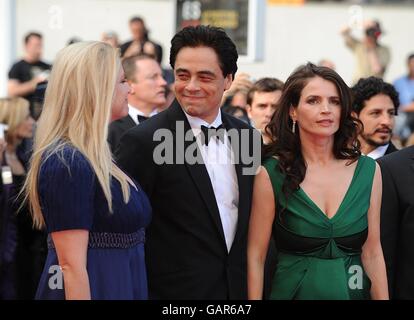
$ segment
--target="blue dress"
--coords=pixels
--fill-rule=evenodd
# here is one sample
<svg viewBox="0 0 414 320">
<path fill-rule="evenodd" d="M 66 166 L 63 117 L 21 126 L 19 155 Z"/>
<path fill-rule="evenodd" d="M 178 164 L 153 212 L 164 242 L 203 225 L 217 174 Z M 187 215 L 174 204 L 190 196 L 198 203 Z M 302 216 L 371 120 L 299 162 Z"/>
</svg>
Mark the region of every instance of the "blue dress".
<svg viewBox="0 0 414 320">
<path fill-rule="evenodd" d="M 36 295 L 36 299 L 65 299 L 63 276 L 59 268 L 57 256 L 50 233 L 58 231 L 77 229 L 89 230 L 89 241 L 87 255 L 87 268 L 90 286 L 91 299 L 148 299 L 146 270 L 144 253 L 145 227 L 149 224 L 151 217 L 151 208 L 148 198 L 137 183 L 138 191 L 132 187 L 129 203 L 124 203 L 121 187 L 118 181 L 113 177 L 111 184 L 113 203 L 113 214 L 109 212 L 107 202 L 98 180 L 86 158 L 75 148 L 66 146 L 62 151 L 52 155 L 42 164 L 39 175 L 39 196 L 48 234 L 48 255 Z"/>
</svg>

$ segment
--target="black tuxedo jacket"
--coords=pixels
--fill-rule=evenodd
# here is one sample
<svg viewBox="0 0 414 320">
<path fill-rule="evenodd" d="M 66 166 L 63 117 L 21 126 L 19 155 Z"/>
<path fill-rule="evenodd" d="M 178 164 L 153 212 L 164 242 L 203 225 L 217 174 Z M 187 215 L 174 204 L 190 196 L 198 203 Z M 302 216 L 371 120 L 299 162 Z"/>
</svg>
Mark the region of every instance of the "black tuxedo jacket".
<svg viewBox="0 0 414 320">
<path fill-rule="evenodd" d="M 134 127 L 137 125 L 132 118 L 128 115 L 126 116 L 113 122 L 109 124 L 108 135 L 108 142 L 110 146 L 112 152 L 115 153 L 116 149 L 119 144 L 121 138 L 125 133 L 125 132 Z"/>
<path fill-rule="evenodd" d="M 394 152 L 398 151 L 398 150 L 392 142 L 390 142 L 388 148 L 387 148 L 385 153 L 384 156 L 385 156 Z"/>
<path fill-rule="evenodd" d="M 235 165 L 238 180 L 239 192 L 238 221 L 235 238 L 229 253 L 228 253 L 218 208 L 207 170 L 204 164 L 155 164 L 153 158 L 153 151 L 160 142 L 154 141 L 153 136 L 157 129 L 170 129 L 174 136 L 173 150 L 182 154 L 196 140 L 192 134 L 192 141 L 175 141 L 179 131 L 175 131 L 177 122 L 183 123 L 185 132 L 190 131 L 190 126 L 180 105 L 175 101 L 170 108 L 128 131 L 122 138 L 117 154 L 118 165 L 138 181 L 151 200 L 153 212 L 152 222 L 147 230 L 146 247 L 146 258 L 150 299 L 247 299 L 246 257 L 248 224 L 251 206 L 253 181 L 254 175 L 242 175 L 243 164 Z M 255 130 L 241 121 L 222 112 L 222 120 L 227 129 L 246 129 L 250 136 L 257 134 Z M 249 143 L 253 144 L 252 138 Z"/>
<path fill-rule="evenodd" d="M 414 146 L 406 148 L 383 157 L 378 160 L 381 168 L 383 183 L 383 189 L 381 215 L 381 240 L 386 264 L 390 295 L 393 299 L 414 299 L 414 218 Z"/>
</svg>

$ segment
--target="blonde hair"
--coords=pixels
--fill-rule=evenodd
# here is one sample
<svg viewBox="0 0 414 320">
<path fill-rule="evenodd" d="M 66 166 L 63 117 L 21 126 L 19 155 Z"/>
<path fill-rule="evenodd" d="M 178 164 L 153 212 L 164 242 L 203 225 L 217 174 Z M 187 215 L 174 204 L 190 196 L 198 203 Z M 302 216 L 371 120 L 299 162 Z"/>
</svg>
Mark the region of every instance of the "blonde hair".
<svg viewBox="0 0 414 320">
<path fill-rule="evenodd" d="M 14 144 L 17 138 L 17 130 L 20 125 L 25 121 L 30 114 L 29 103 L 26 99 L 19 97 L 14 98 L 4 98 L 0 99 L 0 123 L 8 125 L 7 135 L 6 133 L 5 140 L 10 144 Z"/>
<path fill-rule="evenodd" d="M 112 156 L 107 141 L 108 126 L 111 113 L 111 109 L 116 83 L 121 66 L 118 50 L 102 42 L 79 42 L 62 49 L 57 56 L 50 77 L 46 92 L 43 110 L 39 121 L 34 143 L 34 151 L 32 156 L 30 169 L 24 186 L 25 198 L 29 200 L 34 224 L 37 228 L 42 228 L 45 224 L 40 204 L 38 189 L 39 172 L 42 164 L 50 156 L 62 151 L 64 146 L 71 145 L 81 152 L 89 162 L 97 178 L 107 200 L 109 209 L 112 213 L 112 198 L 110 185 L 112 176 L 120 182 L 125 203 L 129 202 L 130 190 L 128 177 L 113 163 Z"/>
</svg>

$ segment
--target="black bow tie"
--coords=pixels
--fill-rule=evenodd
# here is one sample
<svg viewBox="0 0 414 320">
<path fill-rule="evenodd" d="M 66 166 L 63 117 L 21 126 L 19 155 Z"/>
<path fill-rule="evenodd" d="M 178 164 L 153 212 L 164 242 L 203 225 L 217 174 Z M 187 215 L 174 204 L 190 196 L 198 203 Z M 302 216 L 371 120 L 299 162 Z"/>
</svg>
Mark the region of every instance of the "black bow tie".
<svg viewBox="0 0 414 320">
<path fill-rule="evenodd" d="M 224 143 L 224 131 L 225 127 L 222 124 L 217 127 L 218 128 L 213 127 L 209 127 L 202 125 L 201 126 L 201 131 L 203 132 L 204 138 L 204 144 L 208 146 L 209 141 L 211 137 L 215 137 L 219 139 L 220 141 Z"/>
<path fill-rule="evenodd" d="M 140 123 L 145 121 L 149 118 L 148 117 L 140 115 L 137 116 L 138 120 L 138 123 Z"/>
</svg>

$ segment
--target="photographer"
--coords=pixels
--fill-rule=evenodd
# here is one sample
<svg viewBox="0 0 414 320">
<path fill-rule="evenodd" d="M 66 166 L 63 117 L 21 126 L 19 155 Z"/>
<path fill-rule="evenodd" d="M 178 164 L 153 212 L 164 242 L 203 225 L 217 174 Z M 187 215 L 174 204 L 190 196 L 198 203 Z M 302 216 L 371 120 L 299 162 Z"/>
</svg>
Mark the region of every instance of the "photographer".
<svg viewBox="0 0 414 320">
<path fill-rule="evenodd" d="M 35 91 L 39 84 L 45 83 L 48 78 L 51 66 L 41 60 L 43 48 L 42 34 L 31 32 L 26 35 L 24 42 L 25 44 L 25 55 L 23 59 L 13 65 L 9 73 L 8 90 L 8 95 L 11 97 L 22 97 L 26 99 L 30 102 L 30 112 L 32 117 L 37 120 L 40 114 L 42 106 L 41 102 L 36 97 Z"/>
<path fill-rule="evenodd" d="M 380 25 L 378 21 L 366 21 L 364 27 L 364 33 L 365 35 L 362 41 L 355 39 L 351 34 L 351 29 L 348 25 L 342 29 L 341 33 L 344 38 L 346 46 L 353 51 L 356 62 L 356 67 L 353 79 L 353 83 L 355 83 L 361 78 L 366 78 L 372 76 L 382 78 L 390 61 L 390 51 L 388 47 L 379 44 L 378 40 L 382 33 Z"/>
</svg>

